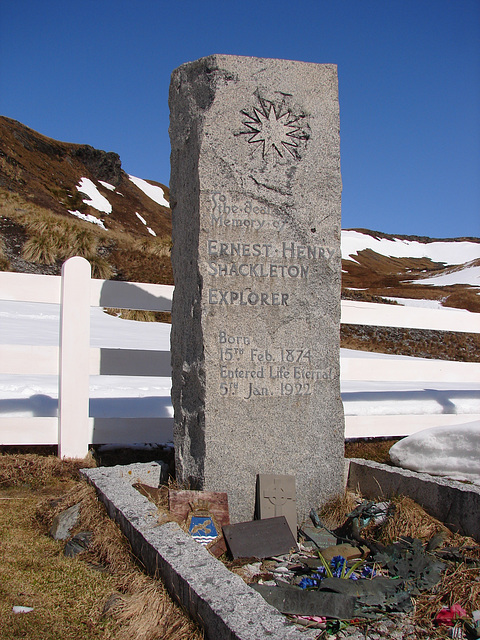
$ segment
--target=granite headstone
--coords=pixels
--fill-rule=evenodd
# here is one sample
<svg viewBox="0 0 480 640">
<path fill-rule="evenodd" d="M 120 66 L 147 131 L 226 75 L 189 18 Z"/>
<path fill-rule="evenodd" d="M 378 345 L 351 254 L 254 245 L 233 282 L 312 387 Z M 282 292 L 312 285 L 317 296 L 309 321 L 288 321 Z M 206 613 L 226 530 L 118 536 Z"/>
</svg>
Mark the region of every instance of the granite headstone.
<svg viewBox="0 0 480 640">
<path fill-rule="evenodd" d="M 171 184 L 170 191 L 173 225 L 172 257 L 175 287 L 172 314 L 172 399 L 175 416 L 174 434 L 177 479 L 196 489 L 227 492 L 232 523 L 252 519 L 255 507 L 255 487 L 257 474 L 284 474 L 296 477 L 298 520 L 303 522 L 311 508 L 343 490 L 344 421 L 339 382 L 339 368 L 341 188 L 337 73 L 335 65 L 220 55 L 214 55 L 181 66 L 173 72 L 170 89 Z"/>
</svg>

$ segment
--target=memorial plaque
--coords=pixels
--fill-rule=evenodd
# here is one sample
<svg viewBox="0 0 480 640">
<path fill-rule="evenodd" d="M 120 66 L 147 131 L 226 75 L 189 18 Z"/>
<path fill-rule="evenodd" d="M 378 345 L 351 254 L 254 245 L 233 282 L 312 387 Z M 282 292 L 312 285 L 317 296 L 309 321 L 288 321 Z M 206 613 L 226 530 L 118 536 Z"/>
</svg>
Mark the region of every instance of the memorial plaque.
<svg viewBox="0 0 480 640">
<path fill-rule="evenodd" d="M 173 72 L 170 90 L 171 183 L 170 192 L 173 226 L 172 258 L 175 286 L 172 315 L 172 399 L 175 415 L 174 435 L 177 479 L 197 489 L 228 492 L 231 521 L 236 522 L 254 517 L 256 474 L 284 474 L 296 476 L 298 521 L 304 521 L 310 509 L 343 490 L 344 421 L 339 382 L 339 341 L 341 268 L 340 217 L 341 190 L 338 99 L 336 66 L 221 55 L 215 55 L 184 65 Z"/>
<path fill-rule="evenodd" d="M 297 538 L 297 520 L 296 509 L 295 476 L 259 474 L 257 478 L 257 495 L 258 515 L 260 519 L 274 517 L 284 515 L 295 539 Z"/>
<path fill-rule="evenodd" d="M 228 498 L 227 493 L 215 492 L 208 492 L 184 490 L 176 490 L 170 489 L 168 492 L 169 510 L 178 522 L 182 522 L 186 520 L 192 508 L 192 504 L 198 503 L 198 501 L 208 502 L 208 509 L 215 517 L 220 527 L 230 523 L 229 513 Z"/>
<path fill-rule="evenodd" d="M 337 543 L 337 537 L 323 528 L 317 528 L 312 525 L 306 523 L 301 526 L 299 533 L 299 536 L 304 537 L 307 542 L 311 542 L 316 548 L 324 549 Z"/>
<path fill-rule="evenodd" d="M 228 501 L 228 497 L 226 493 L 216 492 L 208 492 L 185 490 L 175 490 L 171 489 L 168 491 L 169 511 L 179 523 L 188 520 L 188 529 L 190 533 L 197 523 L 193 518 L 195 510 L 199 505 L 203 504 L 206 510 L 213 518 L 213 526 L 218 532 L 214 540 L 208 541 L 207 548 L 215 557 L 220 557 L 227 549 L 220 527 L 230 524 Z"/>
<path fill-rule="evenodd" d="M 263 558 L 286 554 L 297 548 L 296 541 L 292 534 L 287 522 L 284 516 L 261 520 L 257 520 L 229 525 L 223 527 L 223 535 L 233 558 L 250 557 Z"/>
</svg>

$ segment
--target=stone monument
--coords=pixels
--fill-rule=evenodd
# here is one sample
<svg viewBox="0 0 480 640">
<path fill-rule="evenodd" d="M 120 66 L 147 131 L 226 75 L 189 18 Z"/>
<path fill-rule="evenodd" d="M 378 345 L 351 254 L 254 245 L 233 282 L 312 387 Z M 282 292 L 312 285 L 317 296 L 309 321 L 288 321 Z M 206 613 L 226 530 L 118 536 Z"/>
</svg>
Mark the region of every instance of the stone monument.
<svg viewBox="0 0 480 640">
<path fill-rule="evenodd" d="M 171 184 L 170 195 L 173 223 L 172 257 L 175 287 L 172 315 L 172 399 L 175 415 L 174 435 L 177 479 L 195 489 L 228 492 L 231 522 L 250 520 L 254 516 L 257 474 L 295 475 L 298 519 L 302 523 L 310 509 L 343 490 L 344 464 L 344 421 L 339 379 L 339 344 L 341 265 L 340 236 L 341 189 L 337 66 L 224 55 L 213 55 L 181 66 L 173 72 L 170 89 Z"/>
</svg>

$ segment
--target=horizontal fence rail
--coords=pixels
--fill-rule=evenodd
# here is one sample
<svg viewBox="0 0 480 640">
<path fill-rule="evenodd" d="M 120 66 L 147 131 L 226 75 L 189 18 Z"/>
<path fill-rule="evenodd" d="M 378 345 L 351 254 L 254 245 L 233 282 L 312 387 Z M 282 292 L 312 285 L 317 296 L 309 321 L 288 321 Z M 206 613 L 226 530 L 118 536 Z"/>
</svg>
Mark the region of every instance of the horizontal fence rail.
<svg viewBox="0 0 480 640">
<path fill-rule="evenodd" d="M 341 307 L 341 323 L 346 324 L 393 327 L 441 331 L 449 331 L 471 333 L 480 333 L 480 321 L 478 313 L 470 313 L 460 309 L 448 308 L 436 309 L 387 304 L 360 302 L 348 300 L 342 300 Z"/>
<path fill-rule="evenodd" d="M 91 279 L 89 263 L 81 257 L 68 259 L 62 268 L 62 277 L 2 272 L 0 276 L 0 299 L 21 302 L 48 303 L 61 305 L 59 346 L 0 345 L 0 374 L 58 376 L 58 407 L 53 399 L 48 414 L 29 417 L 0 417 L 0 442 L 5 445 L 24 445 L 58 444 L 60 457 L 85 457 L 89 444 L 127 444 L 142 442 L 162 443 L 172 441 L 173 423 L 169 399 L 161 398 L 155 415 L 141 415 L 141 402 L 137 403 L 140 416 L 125 417 L 119 397 L 108 401 L 114 416 L 90 418 L 90 409 L 98 400 L 89 398 L 89 376 L 96 375 L 171 377 L 170 352 L 135 349 L 90 348 L 90 307 L 164 311 L 171 311 L 173 286 L 99 280 Z M 428 382 L 478 383 L 480 376 L 480 364 L 406 358 L 350 356 L 347 350 L 341 357 L 341 381 Z M 372 326 L 385 326 L 480 333 L 479 315 L 454 309 L 425 309 L 349 301 L 342 301 L 342 323 Z M 458 415 L 444 410 L 450 401 L 448 397 L 429 413 L 415 413 L 415 409 L 393 415 L 377 415 L 371 410 L 368 415 L 358 415 L 349 403 L 352 393 L 344 394 L 345 437 L 403 436 L 433 426 L 449 426 L 480 420 L 477 410 Z M 371 393 L 372 404 L 376 395 Z"/>
</svg>

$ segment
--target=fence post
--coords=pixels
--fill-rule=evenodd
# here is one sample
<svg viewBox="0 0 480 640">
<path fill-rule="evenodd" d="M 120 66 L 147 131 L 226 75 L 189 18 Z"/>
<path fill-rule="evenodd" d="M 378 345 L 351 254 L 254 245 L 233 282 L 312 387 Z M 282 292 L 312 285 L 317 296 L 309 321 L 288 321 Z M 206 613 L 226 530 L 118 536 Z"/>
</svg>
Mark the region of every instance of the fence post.
<svg viewBox="0 0 480 640">
<path fill-rule="evenodd" d="M 62 269 L 60 320 L 59 400 L 58 441 L 58 457 L 84 458 L 88 452 L 90 438 L 89 427 L 89 360 L 90 338 L 90 288 L 91 268 L 88 261 L 80 257 L 72 257 L 63 264 Z"/>
</svg>

